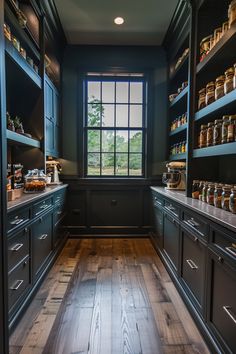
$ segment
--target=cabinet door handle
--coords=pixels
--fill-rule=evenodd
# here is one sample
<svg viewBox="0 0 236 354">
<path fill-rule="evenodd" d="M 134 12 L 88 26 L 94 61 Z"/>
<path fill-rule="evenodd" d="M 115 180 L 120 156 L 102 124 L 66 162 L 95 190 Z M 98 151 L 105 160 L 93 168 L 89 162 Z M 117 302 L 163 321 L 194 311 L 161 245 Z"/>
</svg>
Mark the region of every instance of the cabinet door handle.
<svg viewBox="0 0 236 354">
<path fill-rule="evenodd" d="M 155 202 L 154 203 L 160 206 L 162 206 L 162 204 L 157 198 L 157 197 L 154 198 Z"/>
<path fill-rule="evenodd" d="M 166 205 L 166 209 L 173 212 L 176 210 L 175 207 L 174 207 L 171 205 L 167 206 Z"/>
<path fill-rule="evenodd" d="M 57 215 L 61 215 L 62 213 L 62 211 L 58 211 L 57 214 Z"/>
<path fill-rule="evenodd" d="M 186 261 L 188 265 L 189 265 L 191 269 L 196 270 L 194 269 L 198 269 L 198 267 L 191 259 L 187 259 Z"/>
<path fill-rule="evenodd" d="M 225 247 L 226 250 L 234 256 L 236 257 L 236 249 L 234 247 L 230 246 L 231 247 Z"/>
<path fill-rule="evenodd" d="M 186 220 L 185 222 L 192 227 L 197 228 L 201 225 L 200 224 L 196 222 L 193 218 Z"/>
<path fill-rule="evenodd" d="M 9 223 L 12 225 L 17 225 L 21 224 L 24 220 L 25 219 L 19 219 L 17 218 Z"/>
<path fill-rule="evenodd" d="M 17 280 L 14 285 L 10 287 L 10 290 L 18 290 L 22 284 L 23 284 L 24 280 Z"/>
<path fill-rule="evenodd" d="M 48 234 L 42 234 L 39 238 L 39 240 L 45 240 L 48 236 Z"/>
<path fill-rule="evenodd" d="M 46 204 L 42 204 L 44 205 L 40 206 L 40 209 L 44 209 L 48 208 L 48 205 Z"/>
<path fill-rule="evenodd" d="M 9 250 L 17 252 L 18 251 L 23 247 L 23 244 L 21 243 L 17 244 L 16 244 Z"/>
<path fill-rule="evenodd" d="M 235 324 L 236 324 L 236 319 L 235 315 L 234 315 L 232 310 L 230 306 L 223 306 L 223 309 Z"/>
</svg>

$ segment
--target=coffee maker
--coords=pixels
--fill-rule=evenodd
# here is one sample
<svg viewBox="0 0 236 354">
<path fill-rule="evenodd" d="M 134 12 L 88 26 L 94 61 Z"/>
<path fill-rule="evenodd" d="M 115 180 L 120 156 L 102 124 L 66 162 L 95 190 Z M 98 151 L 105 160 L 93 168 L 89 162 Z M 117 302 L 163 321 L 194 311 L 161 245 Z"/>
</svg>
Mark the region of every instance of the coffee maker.
<svg viewBox="0 0 236 354">
<path fill-rule="evenodd" d="M 51 181 L 47 184 L 61 184 L 63 183 L 59 181 L 59 171 L 61 168 L 61 167 L 58 161 L 54 160 L 50 160 L 46 161 L 46 170 L 47 176 L 49 176 L 51 177 Z"/>
<path fill-rule="evenodd" d="M 169 172 L 163 173 L 162 182 L 167 185 L 166 189 L 171 190 L 180 190 L 184 191 L 186 188 L 186 163 L 184 162 L 174 162 L 174 161 L 166 164 L 168 171 Z"/>
</svg>

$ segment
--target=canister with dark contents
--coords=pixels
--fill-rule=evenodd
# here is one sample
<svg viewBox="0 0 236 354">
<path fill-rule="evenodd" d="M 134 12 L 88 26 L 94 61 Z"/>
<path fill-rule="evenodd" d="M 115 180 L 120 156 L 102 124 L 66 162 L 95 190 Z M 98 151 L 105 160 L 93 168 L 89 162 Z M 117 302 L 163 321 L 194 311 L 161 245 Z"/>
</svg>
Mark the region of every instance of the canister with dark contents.
<svg viewBox="0 0 236 354">
<path fill-rule="evenodd" d="M 236 116 L 234 115 L 233 115 L 229 117 L 229 121 L 227 137 L 227 142 L 230 143 L 228 142 L 233 142 L 235 139 L 236 123 Z"/>
<path fill-rule="evenodd" d="M 214 183 L 210 183 L 208 186 L 207 193 L 206 202 L 210 205 L 214 205 L 214 195 L 215 185 Z"/>
<path fill-rule="evenodd" d="M 231 191 L 232 185 L 224 185 L 223 188 L 221 204 L 223 210 L 229 211 L 229 203 Z"/>
<path fill-rule="evenodd" d="M 211 81 L 213 82 L 209 82 L 206 87 L 206 105 L 208 105 L 214 102 L 215 100 L 215 82 Z"/>
<path fill-rule="evenodd" d="M 228 132 L 229 118 L 230 116 L 229 115 L 225 115 L 224 117 L 223 115 L 222 131 L 221 138 L 221 142 L 222 144 L 227 143 Z"/>
<path fill-rule="evenodd" d="M 202 195 L 205 181 L 204 183 L 204 181 L 200 181 L 199 184 L 199 200 L 202 201 Z"/>
<path fill-rule="evenodd" d="M 214 121 L 214 125 L 213 138 L 213 145 L 216 145 L 221 144 L 221 140 L 222 126 L 222 120 L 218 119 Z"/>
<path fill-rule="evenodd" d="M 199 110 L 203 109 L 206 105 L 206 88 L 204 88 L 200 90 L 199 93 L 198 107 L 198 111 Z"/>
<path fill-rule="evenodd" d="M 224 91 L 225 75 L 220 75 L 222 76 L 217 77 L 215 84 L 215 100 L 217 100 L 225 95 Z"/>
<path fill-rule="evenodd" d="M 232 213 L 236 214 L 236 186 L 234 186 L 231 190 L 229 205 L 229 208 Z"/>
<path fill-rule="evenodd" d="M 199 199 L 199 189 L 200 181 L 198 180 L 193 180 L 192 189 L 192 198 L 195 199 Z"/>
<path fill-rule="evenodd" d="M 221 208 L 222 207 L 221 204 L 223 188 L 223 185 L 221 184 L 215 184 L 214 197 L 214 206 L 218 208 Z"/>
<path fill-rule="evenodd" d="M 212 146 L 213 144 L 213 135 L 214 127 L 214 123 L 210 122 L 208 123 L 207 134 L 207 144 L 206 142 L 207 147 Z"/>
<path fill-rule="evenodd" d="M 234 71 L 235 73 L 234 67 L 230 67 L 230 68 L 226 70 L 225 75 L 224 92 L 226 94 L 230 92 L 234 89 Z"/>
</svg>

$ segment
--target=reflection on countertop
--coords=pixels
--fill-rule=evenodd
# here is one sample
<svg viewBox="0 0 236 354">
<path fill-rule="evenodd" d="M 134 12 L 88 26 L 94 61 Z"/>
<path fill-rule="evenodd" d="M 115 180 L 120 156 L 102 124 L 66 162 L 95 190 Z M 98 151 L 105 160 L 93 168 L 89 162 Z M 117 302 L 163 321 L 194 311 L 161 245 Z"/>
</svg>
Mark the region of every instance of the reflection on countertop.
<svg viewBox="0 0 236 354">
<path fill-rule="evenodd" d="M 169 198 L 193 210 L 206 217 L 219 224 L 228 228 L 235 232 L 236 232 L 236 214 L 231 213 L 207 204 L 207 203 L 194 199 L 186 197 L 186 191 L 180 191 L 168 190 L 163 187 L 155 187 L 155 186 L 150 189 L 159 193 L 165 197 Z"/>
</svg>

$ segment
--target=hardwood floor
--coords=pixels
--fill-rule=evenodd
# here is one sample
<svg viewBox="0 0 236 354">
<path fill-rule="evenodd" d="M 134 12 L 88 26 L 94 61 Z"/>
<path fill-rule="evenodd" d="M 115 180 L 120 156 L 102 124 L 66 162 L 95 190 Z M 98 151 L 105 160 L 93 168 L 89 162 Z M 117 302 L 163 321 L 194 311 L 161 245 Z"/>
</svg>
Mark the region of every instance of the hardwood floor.
<svg viewBox="0 0 236 354">
<path fill-rule="evenodd" d="M 71 239 L 67 243 L 63 251 L 26 313 L 10 338 L 10 354 L 17 354 L 120 354 L 199 353 L 204 354 L 209 352 L 205 344 L 160 260 L 148 239 L 85 239 L 79 240 Z"/>
</svg>

